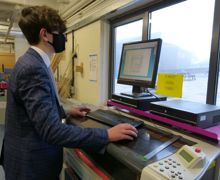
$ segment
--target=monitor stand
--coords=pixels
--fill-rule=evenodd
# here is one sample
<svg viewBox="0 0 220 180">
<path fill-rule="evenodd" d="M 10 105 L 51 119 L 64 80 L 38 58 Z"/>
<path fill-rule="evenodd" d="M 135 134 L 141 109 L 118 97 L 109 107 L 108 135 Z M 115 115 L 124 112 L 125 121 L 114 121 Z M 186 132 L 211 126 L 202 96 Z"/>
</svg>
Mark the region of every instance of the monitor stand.
<svg viewBox="0 0 220 180">
<path fill-rule="evenodd" d="M 132 93 L 126 92 L 128 93 L 119 93 L 122 95 L 136 98 L 145 97 L 153 96 L 149 93 L 145 93 L 147 92 L 143 93 Z"/>
<path fill-rule="evenodd" d="M 129 92 L 125 93 L 119 93 L 122 95 L 131 97 L 135 98 L 148 97 L 153 95 L 150 93 L 149 93 L 148 89 L 146 89 L 142 87 L 137 86 L 133 86 L 132 92 L 130 94 Z"/>
<path fill-rule="evenodd" d="M 161 101 L 165 101 L 167 98 L 163 96 L 156 95 L 149 92 L 144 88 L 140 91 L 141 88 L 139 87 L 136 89 L 133 86 L 133 89 L 131 93 L 128 93 L 112 94 L 112 96 L 111 100 L 114 102 L 125 105 L 129 107 L 135 108 L 141 110 L 149 110 L 150 108 L 150 103 L 152 102 Z M 136 91 L 138 90 L 139 88 L 139 91 Z"/>
</svg>

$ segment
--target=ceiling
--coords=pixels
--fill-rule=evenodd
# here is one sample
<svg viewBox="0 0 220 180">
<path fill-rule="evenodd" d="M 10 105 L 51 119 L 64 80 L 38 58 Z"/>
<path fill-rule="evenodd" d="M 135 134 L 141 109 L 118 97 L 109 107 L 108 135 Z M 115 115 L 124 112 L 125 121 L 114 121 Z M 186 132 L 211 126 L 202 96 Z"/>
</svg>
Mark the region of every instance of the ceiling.
<svg viewBox="0 0 220 180">
<path fill-rule="evenodd" d="M 0 45 L 9 44 L 14 44 L 14 38 L 22 35 L 21 31 L 17 24 L 20 12 L 23 8 L 27 6 L 42 5 L 46 5 L 55 9 L 58 10 L 62 18 L 67 21 L 68 27 L 79 27 L 89 23 L 101 17 L 109 15 L 115 16 L 118 13 L 124 13 L 124 11 L 127 11 L 132 8 L 142 7 L 145 4 L 155 1 L 163 1 L 161 0 L 119 0 L 121 1 L 115 0 L 0 0 Z"/>
<path fill-rule="evenodd" d="M 22 35 L 17 23 L 20 11 L 26 6 L 41 5 L 46 5 L 58 10 L 68 6 L 71 0 L 19 0 L 21 1 L 15 0 L 0 0 L 0 43 L 13 43 L 14 41 L 14 37 L 16 36 L 20 36 Z M 73 0 L 76 1 L 78 0 Z"/>
</svg>

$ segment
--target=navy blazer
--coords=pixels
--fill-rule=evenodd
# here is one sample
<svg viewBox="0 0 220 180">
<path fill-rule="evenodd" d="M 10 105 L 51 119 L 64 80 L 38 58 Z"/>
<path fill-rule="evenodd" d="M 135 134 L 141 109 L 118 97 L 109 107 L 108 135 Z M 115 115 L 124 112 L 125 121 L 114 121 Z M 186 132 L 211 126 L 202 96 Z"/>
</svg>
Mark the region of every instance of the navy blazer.
<svg viewBox="0 0 220 180">
<path fill-rule="evenodd" d="M 40 55 L 33 49 L 29 48 L 25 54 L 17 61 L 10 78 L 9 87 L 7 95 L 6 120 L 5 128 L 3 162 L 6 178 L 6 180 L 52 180 L 58 178 L 62 167 L 63 155 L 63 151 L 62 147 L 90 149 L 94 151 L 99 151 L 103 149 L 108 142 L 107 132 L 105 129 L 91 128 L 82 128 L 61 123 L 60 106 L 58 102 L 49 71 Z"/>
</svg>

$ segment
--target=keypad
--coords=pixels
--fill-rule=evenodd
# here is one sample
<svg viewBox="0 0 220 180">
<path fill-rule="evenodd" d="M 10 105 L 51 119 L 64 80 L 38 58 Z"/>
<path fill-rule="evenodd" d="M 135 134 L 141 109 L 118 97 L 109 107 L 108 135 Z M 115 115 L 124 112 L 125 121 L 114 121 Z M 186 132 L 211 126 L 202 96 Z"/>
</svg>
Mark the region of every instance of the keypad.
<svg viewBox="0 0 220 180">
<path fill-rule="evenodd" d="M 176 162 L 176 160 L 171 158 L 167 158 L 169 159 L 165 159 L 159 162 L 154 163 L 151 167 L 155 170 L 159 172 L 169 179 L 182 180 L 184 177 L 184 170 L 182 166 L 179 162 Z"/>
<path fill-rule="evenodd" d="M 182 147 L 182 148 L 172 155 L 148 165 L 147 168 L 150 168 L 149 173 L 149 177 L 154 177 L 158 179 L 169 180 L 186 180 L 195 179 L 198 177 L 199 173 L 201 173 L 204 168 L 204 163 L 205 165 L 206 159 L 205 155 L 200 149 L 202 148 L 197 148 L 196 152 L 195 147 L 186 145 Z M 186 158 L 183 154 L 179 154 L 184 150 L 192 154 L 197 162 L 193 160 L 193 161 L 188 162 Z M 201 166 L 201 163 L 203 163 L 203 166 Z"/>
</svg>

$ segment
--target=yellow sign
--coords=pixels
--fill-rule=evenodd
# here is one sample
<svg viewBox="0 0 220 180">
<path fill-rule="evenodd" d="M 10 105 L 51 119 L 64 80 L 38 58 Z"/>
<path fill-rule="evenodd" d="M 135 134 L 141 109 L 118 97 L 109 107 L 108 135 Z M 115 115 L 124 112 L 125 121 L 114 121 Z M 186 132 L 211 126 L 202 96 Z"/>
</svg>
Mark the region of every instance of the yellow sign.
<svg viewBox="0 0 220 180">
<path fill-rule="evenodd" d="M 159 94 L 167 96 L 177 97 L 181 98 L 182 96 L 182 92 L 183 78 L 183 74 L 166 74 L 161 73 L 157 75 L 159 76 L 158 77 L 156 93 Z"/>
</svg>

